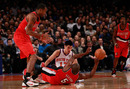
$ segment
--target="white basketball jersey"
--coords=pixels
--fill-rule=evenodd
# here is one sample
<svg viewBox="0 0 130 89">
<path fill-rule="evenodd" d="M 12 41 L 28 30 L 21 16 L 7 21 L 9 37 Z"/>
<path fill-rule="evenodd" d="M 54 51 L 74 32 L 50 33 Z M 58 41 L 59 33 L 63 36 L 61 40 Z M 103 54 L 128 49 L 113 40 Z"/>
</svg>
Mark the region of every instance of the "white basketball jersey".
<svg viewBox="0 0 130 89">
<path fill-rule="evenodd" d="M 60 49 L 60 53 L 58 57 L 56 58 L 55 59 L 55 65 L 56 67 L 60 67 L 60 66 L 64 67 L 68 61 L 73 55 L 73 52 L 71 50 L 69 54 L 65 54 L 64 51 L 64 49 Z"/>
</svg>

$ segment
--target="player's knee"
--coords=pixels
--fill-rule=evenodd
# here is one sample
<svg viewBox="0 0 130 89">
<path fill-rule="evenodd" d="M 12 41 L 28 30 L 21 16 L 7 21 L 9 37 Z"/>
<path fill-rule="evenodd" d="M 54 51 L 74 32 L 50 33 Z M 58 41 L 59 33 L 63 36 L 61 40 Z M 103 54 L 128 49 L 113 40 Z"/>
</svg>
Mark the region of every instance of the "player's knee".
<svg viewBox="0 0 130 89">
<path fill-rule="evenodd" d="M 36 54 L 32 54 L 34 55 L 30 55 L 30 59 L 37 60 L 37 58 Z"/>
</svg>

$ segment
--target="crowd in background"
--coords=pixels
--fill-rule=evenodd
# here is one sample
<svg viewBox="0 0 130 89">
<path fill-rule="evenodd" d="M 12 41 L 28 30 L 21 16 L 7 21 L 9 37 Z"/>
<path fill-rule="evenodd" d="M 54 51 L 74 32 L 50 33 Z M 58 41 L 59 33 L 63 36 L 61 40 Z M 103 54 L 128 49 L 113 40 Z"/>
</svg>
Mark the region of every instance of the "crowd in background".
<svg viewBox="0 0 130 89">
<path fill-rule="evenodd" d="M 48 1 L 43 1 L 47 6 L 48 9 L 47 14 L 45 17 L 41 18 L 40 23 L 38 27 L 35 32 L 40 33 L 44 33 L 48 31 L 51 36 L 51 41 L 47 44 L 42 42 L 35 38 L 30 36 L 34 49 L 40 57 L 41 56 L 44 60 L 44 61 L 56 50 L 62 48 L 64 48 L 64 43 L 66 40 L 70 40 L 73 42 L 73 46 L 72 50 L 75 54 L 80 53 L 82 53 L 86 51 L 87 47 L 92 47 L 92 52 L 82 58 L 79 58 L 78 61 L 81 67 L 81 71 L 90 71 L 93 66 L 93 60 L 88 56 L 90 55 L 94 55 L 95 50 L 99 48 L 101 48 L 105 50 L 107 55 L 106 58 L 101 61 L 98 67 L 98 70 L 109 69 L 110 71 L 113 65 L 114 56 L 114 52 L 112 39 L 114 27 L 120 22 L 120 16 L 125 15 L 128 23 L 130 23 L 130 10 L 127 6 L 126 3 L 121 3 L 120 1 L 116 1 L 112 2 L 112 0 L 104 2 L 101 0 L 81 0 L 83 1 L 75 0 L 56 0 L 50 1 L 52 0 L 46 0 Z M 21 60 L 19 54 L 20 56 L 20 51 L 17 46 L 17 45 L 14 44 L 13 35 L 21 21 L 25 18 L 27 14 L 35 10 L 35 8 L 40 1 L 40 0 L 34 1 L 36 0 L 22 0 L 13 2 L 10 0 L 7 4 L 7 0 L 3 1 L 0 1 L 0 9 L 1 7 L 0 14 L 0 54 L 2 55 L 3 65 L 3 72 L 8 73 L 17 73 L 22 71 L 26 66 L 26 61 L 25 59 Z M 49 65 L 54 65 L 54 60 L 53 62 Z M 20 3 L 25 1 L 27 3 L 23 4 L 22 3 Z M 37 64 L 40 64 L 40 61 L 37 61 Z"/>
</svg>

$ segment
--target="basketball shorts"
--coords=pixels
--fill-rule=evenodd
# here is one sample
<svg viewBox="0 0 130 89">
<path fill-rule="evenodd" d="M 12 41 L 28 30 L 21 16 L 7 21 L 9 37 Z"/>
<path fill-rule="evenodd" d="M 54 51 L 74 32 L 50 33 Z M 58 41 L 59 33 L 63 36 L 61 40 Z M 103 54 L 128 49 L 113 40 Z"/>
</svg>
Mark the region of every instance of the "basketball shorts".
<svg viewBox="0 0 130 89">
<path fill-rule="evenodd" d="M 16 45 L 17 45 L 20 50 L 20 57 L 21 59 L 29 57 L 29 55 L 31 55 L 35 54 L 35 50 L 34 52 L 33 47 L 29 37 L 25 36 L 27 35 L 19 34 L 15 33 L 14 36 L 14 41 Z"/>
<path fill-rule="evenodd" d="M 118 57 L 122 56 L 126 58 L 127 58 L 129 49 L 128 46 L 119 46 L 118 49 L 115 45 L 114 48 L 115 58 L 120 58 Z"/>
</svg>

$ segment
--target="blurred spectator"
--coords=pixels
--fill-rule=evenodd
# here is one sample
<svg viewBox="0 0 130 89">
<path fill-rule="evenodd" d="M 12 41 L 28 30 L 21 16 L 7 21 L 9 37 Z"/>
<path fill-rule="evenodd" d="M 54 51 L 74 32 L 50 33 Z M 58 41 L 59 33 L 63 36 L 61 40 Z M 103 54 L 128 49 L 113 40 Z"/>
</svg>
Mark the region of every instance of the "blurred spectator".
<svg viewBox="0 0 130 89">
<path fill-rule="evenodd" d="M 93 46 L 97 46 L 98 44 L 96 36 L 92 36 L 92 42 Z"/>
<path fill-rule="evenodd" d="M 55 32 L 55 37 L 53 38 L 59 38 L 60 36 L 60 32 L 58 31 Z"/>
<path fill-rule="evenodd" d="M 39 43 L 38 39 L 34 39 L 33 42 L 33 44 L 32 44 L 34 48 L 39 48 Z"/>
<path fill-rule="evenodd" d="M 66 31 L 65 33 L 64 29 L 61 29 L 60 34 L 63 39 L 63 36 L 66 36 Z"/>
<path fill-rule="evenodd" d="M 0 39 L 0 55 L 1 53 L 3 57 L 4 56 L 4 52 L 5 44 L 4 46 L 3 41 L 4 40 Z"/>
<path fill-rule="evenodd" d="M 91 36 L 95 34 L 96 33 L 95 29 L 94 31 L 92 25 L 89 25 L 89 29 L 85 32 L 86 37 L 87 35 Z"/>
<path fill-rule="evenodd" d="M 83 49 L 85 46 L 85 42 L 86 44 L 85 40 L 86 39 L 82 37 L 80 41 L 81 45 L 80 45 Z"/>
<path fill-rule="evenodd" d="M 26 5 L 21 9 L 22 12 L 27 14 L 28 13 L 30 12 L 30 8 Z"/>
<path fill-rule="evenodd" d="M 38 47 L 39 53 L 43 53 L 43 52 L 47 47 L 51 45 L 52 44 L 48 44 L 41 42 L 39 42 L 39 49 Z"/>
<path fill-rule="evenodd" d="M 4 43 L 7 47 L 8 43 L 8 39 L 11 39 L 12 40 L 12 44 L 14 44 L 13 35 L 11 34 L 9 34 L 7 39 L 3 41 L 5 42 Z"/>
<path fill-rule="evenodd" d="M 86 20 L 86 24 L 82 27 L 84 27 L 84 32 L 86 32 L 89 28 L 89 22 L 90 21 Z"/>
<path fill-rule="evenodd" d="M 73 46 L 72 51 L 76 54 L 83 53 L 83 48 L 79 46 L 81 44 L 77 41 L 74 42 L 74 48 Z"/>
<path fill-rule="evenodd" d="M 86 43 L 89 41 L 91 41 L 91 37 L 90 36 L 86 36 Z"/>
<path fill-rule="evenodd" d="M 111 38 L 112 39 L 111 35 L 108 33 L 108 29 L 107 28 L 103 28 L 103 34 L 101 34 L 100 33 L 99 38 L 102 38 L 105 45 L 109 45 L 110 43 Z"/>
<path fill-rule="evenodd" d="M 75 35 L 74 40 L 76 41 L 80 41 L 80 37 L 77 35 Z"/>
<path fill-rule="evenodd" d="M 67 34 L 67 38 L 71 37 L 71 32 L 68 31 Z"/>
<path fill-rule="evenodd" d="M 14 64 L 13 66 L 14 62 L 14 61 L 16 58 L 16 49 L 14 45 L 13 44 L 11 39 L 9 39 L 7 40 L 8 46 L 6 46 L 4 52 L 5 50 L 5 60 L 3 61 L 5 69 L 5 73 L 13 73 L 14 72 L 13 69 Z"/>
<path fill-rule="evenodd" d="M 103 51 L 104 49 L 106 53 L 106 57 L 102 60 L 100 61 L 98 69 L 100 70 L 103 69 L 107 69 L 111 70 L 113 66 L 114 54 L 113 53 L 109 48 L 109 47 L 104 45 L 103 43 L 103 39 L 101 38 L 99 38 L 98 43 L 98 45 L 97 45 L 95 50 L 99 48 L 103 49 Z"/>
<path fill-rule="evenodd" d="M 54 40 L 51 46 L 49 46 L 45 49 L 43 53 L 44 53 L 45 56 L 46 54 L 46 58 L 49 58 L 55 50 L 60 49 L 60 47 L 58 45 L 58 39 L 54 39 Z M 49 64 L 55 64 L 55 61 L 53 61 Z M 46 61 L 45 59 L 44 61 Z"/>
<path fill-rule="evenodd" d="M 101 32 L 100 27 L 97 26 L 96 29 L 96 33 L 92 35 L 95 36 L 96 36 L 97 40 L 98 39 Z"/>
<path fill-rule="evenodd" d="M 89 23 L 91 26 L 92 24 L 93 29 L 95 30 L 96 29 L 96 25 L 95 18 L 93 16 Z"/>
<path fill-rule="evenodd" d="M 81 19 L 77 19 L 77 22 L 73 27 L 72 37 L 74 37 L 78 31 L 81 32 L 81 33 L 84 38 L 84 32 L 83 25 L 81 23 Z"/>
<path fill-rule="evenodd" d="M 73 26 L 77 23 L 74 23 L 72 18 L 69 18 L 69 24 L 68 22 L 67 27 L 68 31 L 73 32 Z"/>
<path fill-rule="evenodd" d="M 81 71 L 87 71 L 91 70 L 92 66 L 93 68 L 94 61 L 88 56 L 90 55 L 94 55 L 95 48 L 96 47 L 92 46 L 92 41 L 88 41 L 86 45 L 83 49 L 83 51 L 84 53 L 89 46 L 92 50 L 92 52 L 91 52 L 85 56 L 81 59 L 78 60 L 79 63 L 81 67 Z M 86 68 L 87 66 L 87 70 Z"/>
</svg>

